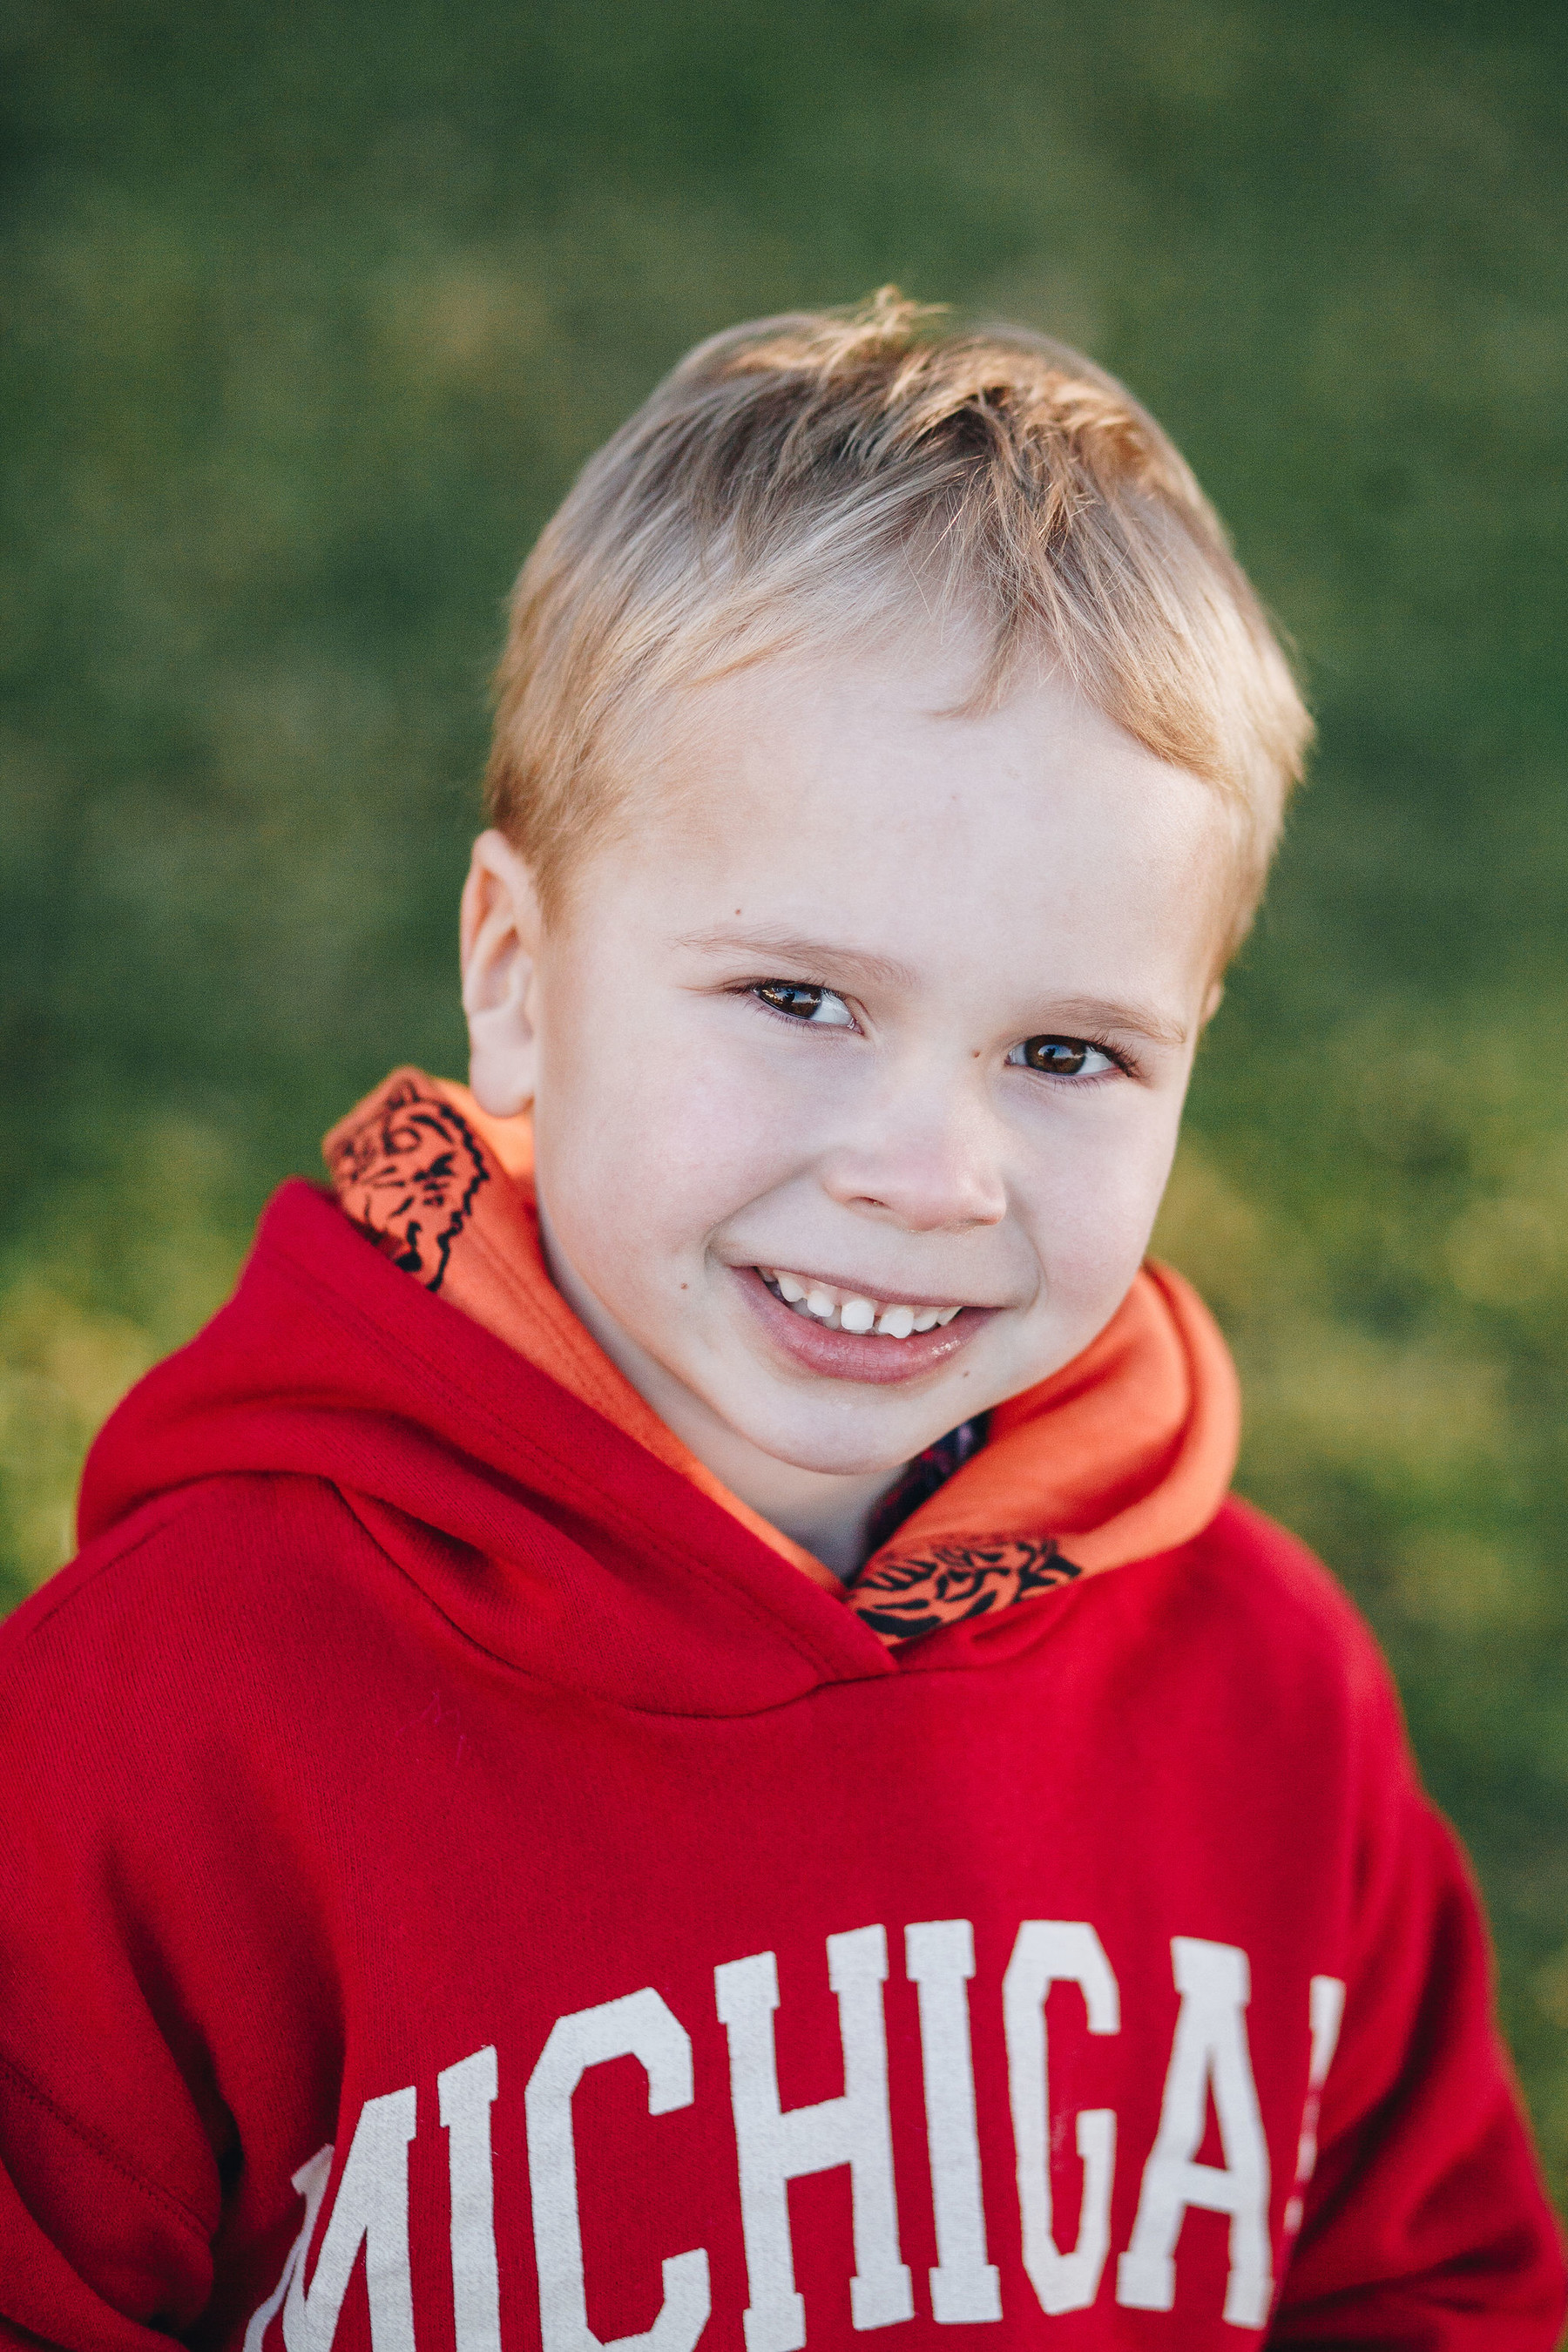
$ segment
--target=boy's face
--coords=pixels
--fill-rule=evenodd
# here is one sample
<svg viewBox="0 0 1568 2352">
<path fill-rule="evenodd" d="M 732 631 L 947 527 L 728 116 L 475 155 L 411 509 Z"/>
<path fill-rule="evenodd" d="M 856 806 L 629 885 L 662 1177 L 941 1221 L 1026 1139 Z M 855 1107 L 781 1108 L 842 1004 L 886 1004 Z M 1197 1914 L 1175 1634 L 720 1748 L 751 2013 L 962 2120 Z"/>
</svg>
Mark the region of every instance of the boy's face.
<svg viewBox="0 0 1568 2352">
<path fill-rule="evenodd" d="M 465 937 L 479 1097 L 499 1110 L 534 1096 L 538 1188 L 556 1278 L 613 1358 L 666 1421 L 742 1493 L 748 1455 L 842 1476 L 891 1470 L 956 1423 L 1043 1379 L 1087 1346 L 1116 1310 L 1142 1257 L 1170 1164 L 1195 1043 L 1211 1002 L 1226 864 L 1224 820 L 1212 789 L 1159 761 L 1058 683 L 1033 684 L 983 717 L 940 716 L 968 690 L 969 658 L 917 638 L 901 654 L 760 666 L 682 696 L 660 729 L 636 836 L 589 859 L 561 917 L 541 928 L 524 869 L 495 835 L 480 842 Z"/>
</svg>

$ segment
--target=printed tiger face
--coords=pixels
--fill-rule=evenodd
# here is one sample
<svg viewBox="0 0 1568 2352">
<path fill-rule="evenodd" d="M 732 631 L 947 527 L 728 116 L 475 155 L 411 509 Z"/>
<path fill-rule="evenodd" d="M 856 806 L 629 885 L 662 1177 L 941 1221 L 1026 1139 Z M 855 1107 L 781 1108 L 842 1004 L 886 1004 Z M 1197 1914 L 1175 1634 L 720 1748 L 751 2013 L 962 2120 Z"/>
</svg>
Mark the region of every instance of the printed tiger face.
<svg viewBox="0 0 1568 2352">
<path fill-rule="evenodd" d="M 999 1538 L 989 1543 L 935 1543 L 905 1555 L 890 1548 L 849 1585 L 845 1595 L 849 1606 L 881 1639 L 889 1643 L 911 1640 L 963 1619 L 997 1611 L 1015 1601 L 1075 1580 L 1081 1572 L 1049 1539 Z"/>
<path fill-rule="evenodd" d="M 469 1219 L 478 1193 L 491 1175 L 477 1137 L 458 1110 L 409 1078 L 395 1087 L 360 1126 L 351 1129 L 332 1149 L 329 1165 L 345 1213 L 390 1260 L 433 1292 L 440 1291 L 453 1244 Z"/>
</svg>

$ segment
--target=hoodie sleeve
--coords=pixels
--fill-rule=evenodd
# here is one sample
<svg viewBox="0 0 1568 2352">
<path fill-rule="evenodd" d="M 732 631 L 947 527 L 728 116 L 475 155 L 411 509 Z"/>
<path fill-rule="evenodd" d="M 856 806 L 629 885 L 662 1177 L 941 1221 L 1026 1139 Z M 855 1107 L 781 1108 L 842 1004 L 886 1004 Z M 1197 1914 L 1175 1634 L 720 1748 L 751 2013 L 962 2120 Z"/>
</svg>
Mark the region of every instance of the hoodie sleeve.
<svg viewBox="0 0 1568 2352">
<path fill-rule="evenodd" d="M 152 1890 L 120 1828 L 138 1773 L 108 1708 L 82 1705 L 81 1657 L 46 1618 L 43 1596 L 6 1626 L 0 1664 L 0 2345 L 61 2347 L 63 2352 L 150 2352 L 195 2323 L 212 2291 L 211 2238 L 221 2213 L 222 2106 L 203 2081 L 177 1987 L 151 1928 Z M 163 1827 L 171 1869 L 180 1866 L 178 1825 Z"/>
<path fill-rule="evenodd" d="M 1269 2341 L 1283 2347 L 1400 2347 L 1400 2352 L 1552 2352 L 1563 2324 L 1564 2278 L 1561 2236 L 1543 2192 L 1510 2064 L 1494 2021 L 1490 1957 L 1479 1901 L 1456 1840 L 1418 1788 L 1392 1690 L 1379 1663 L 1368 1746 L 1374 1798 L 1361 1853 L 1360 1918 L 1338 2037 L 1316 2116 L 1309 2101 L 1299 2165 L 1305 2182 L 1300 2235 L 1284 2283 Z"/>
<path fill-rule="evenodd" d="M 7 2065 L 0 2103 L 0 2124 L 9 2156 L 23 2148 L 23 2160 L 0 2171 L 0 2345 L 56 2352 L 166 2352 L 171 2336 L 192 2323 L 205 2301 L 213 2273 L 209 2247 L 198 2222 L 98 2138 L 92 2128 L 57 2112 Z"/>
</svg>

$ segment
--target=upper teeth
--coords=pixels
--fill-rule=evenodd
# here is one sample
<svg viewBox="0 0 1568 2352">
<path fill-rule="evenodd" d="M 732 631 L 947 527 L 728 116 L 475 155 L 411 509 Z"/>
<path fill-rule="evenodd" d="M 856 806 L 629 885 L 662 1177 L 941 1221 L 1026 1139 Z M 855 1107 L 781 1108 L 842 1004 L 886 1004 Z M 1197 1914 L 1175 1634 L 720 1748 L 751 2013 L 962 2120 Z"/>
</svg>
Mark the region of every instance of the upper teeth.
<svg viewBox="0 0 1568 2352">
<path fill-rule="evenodd" d="M 855 1334 L 871 1333 L 900 1339 L 950 1323 L 962 1310 L 960 1307 L 915 1306 L 903 1302 L 889 1304 L 784 1270 L 759 1268 L 764 1281 L 795 1310 L 809 1315 L 831 1328 Z"/>
</svg>

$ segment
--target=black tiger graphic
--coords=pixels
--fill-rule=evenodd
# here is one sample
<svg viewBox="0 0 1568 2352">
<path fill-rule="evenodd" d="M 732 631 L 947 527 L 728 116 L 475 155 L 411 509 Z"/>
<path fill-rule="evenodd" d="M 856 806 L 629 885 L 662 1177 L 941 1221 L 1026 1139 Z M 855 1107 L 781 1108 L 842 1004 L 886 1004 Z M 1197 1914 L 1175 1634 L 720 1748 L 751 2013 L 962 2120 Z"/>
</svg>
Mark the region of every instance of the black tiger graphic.
<svg viewBox="0 0 1568 2352">
<path fill-rule="evenodd" d="M 333 1144 L 328 1163 L 346 1213 L 392 1262 L 434 1292 L 440 1291 L 453 1244 L 469 1219 L 476 1196 L 491 1176 L 481 1146 L 460 1111 L 411 1078 L 402 1078 L 379 1097 L 363 1120 Z"/>
<path fill-rule="evenodd" d="M 920 1551 L 874 1561 L 850 1586 L 846 1596 L 851 1610 L 886 1643 L 902 1643 L 1071 1581 L 1082 1572 L 1061 1554 L 1053 1539 L 999 1538 L 989 1541 L 931 1544 Z"/>
</svg>

